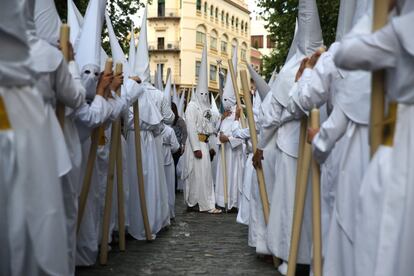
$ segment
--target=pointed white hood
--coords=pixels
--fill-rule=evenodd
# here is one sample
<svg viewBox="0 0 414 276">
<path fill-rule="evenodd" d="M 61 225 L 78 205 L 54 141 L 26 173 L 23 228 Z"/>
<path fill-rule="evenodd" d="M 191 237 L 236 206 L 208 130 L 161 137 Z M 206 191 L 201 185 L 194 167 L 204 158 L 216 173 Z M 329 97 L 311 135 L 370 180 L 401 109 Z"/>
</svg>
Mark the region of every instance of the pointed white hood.
<svg viewBox="0 0 414 276">
<path fill-rule="evenodd" d="M 79 36 L 83 22 L 83 17 L 80 13 L 73 1 L 74 0 L 68 0 L 67 3 L 67 22 L 70 27 L 70 41 L 75 49 L 79 41 Z"/>
<path fill-rule="evenodd" d="M 340 6 L 338 19 L 336 35 L 336 41 L 341 41 L 344 35 L 346 35 L 351 29 L 353 25 L 353 18 L 355 13 L 356 3 L 359 0 L 341 0 L 340 2 Z"/>
<path fill-rule="evenodd" d="M 268 93 L 271 89 L 270 87 L 260 75 L 254 70 L 250 64 L 248 64 L 248 69 L 251 77 L 255 83 L 256 89 L 257 90 L 261 100 L 263 101 Z"/>
<path fill-rule="evenodd" d="M 105 12 L 106 25 L 107 25 L 110 42 L 113 61 L 115 66 L 115 63 L 122 63 L 123 65 L 123 72 L 124 76 L 128 77 L 129 76 L 131 71 L 128 63 L 124 53 L 120 45 L 116 36 L 110 19 L 108 14 L 106 13 Z"/>
<path fill-rule="evenodd" d="M 134 25 L 132 21 L 131 25 L 130 40 L 129 46 L 128 61 L 129 67 L 131 71 L 133 67 L 134 69 L 136 51 L 135 40 Z"/>
<path fill-rule="evenodd" d="M 34 18 L 38 37 L 47 41 L 51 44 L 57 46 L 60 35 L 61 20 L 56 9 L 55 4 L 53 0 L 35 0 L 35 9 Z"/>
<path fill-rule="evenodd" d="M 191 94 L 190 103 L 192 101 L 196 101 L 195 96 L 196 92 L 196 88 L 194 87 L 192 87 L 191 90 Z"/>
<path fill-rule="evenodd" d="M 203 49 L 202 56 L 198 80 L 197 88 L 195 92 L 193 90 L 193 95 L 191 101 L 195 101 L 198 106 L 203 112 L 211 107 L 210 103 L 208 85 L 208 74 L 207 49 L 207 45 L 205 44 Z"/>
<path fill-rule="evenodd" d="M 226 77 L 226 81 L 225 86 L 223 90 L 223 106 L 224 110 L 230 110 L 235 104 L 236 106 L 236 98 L 232 81 L 230 71 L 229 69 Z M 237 76 L 238 70 L 237 72 L 238 54 L 238 48 L 237 45 L 233 54 L 232 61 L 233 66 L 236 77 L 236 82 L 237 80 Z"/>
<path fill-rule="evenodd" d="M 56 69 L 63 60 L 63 56 L 59 50 L 55 47 L 51 45 L 45 40 L 41 39 L 38 35 L 34 18 L 35 18 L 35 4 L 34 0 L 27 0 L 24 4 L 24 16 L 26 20 L 26 32 L 29 44 L 30 44 L 30 53 L 33 64 L 33 66 L 36 71 L 46 73 L 55 71 Z"/>
<path fill-rule="evenodd" d="M 142 20 L 141 29 L 139 34 L 139 38 L 137 50 L 136 54 L 135 65 L 133 71 L 143 82 L 150 83 L 150 68 L 148 48 L 147 33 L 147 8 L 145 8 L 144 14 Z"/>
<path fill-rule="evenodd" d="M 162 91 L 163 90 L 164 90 L 162 74 L 163 72 L 162 73 L 162 68 L 161 64 L 157 64 L 156 76 L 156 80 L 155 85 L 157 88 L 158 89 Z"/>
<path fill-rule="evenodd" d="M 286 59 L 286 61 L 290 60 L 291 57 L 296 53 L 297 49 L 297 44 L 298 38 L 297 34 L 298 30 L 298 20 L 296 17 L 295 24 L 295 28 L 294 35 L 291 46 L 289 50 L 288 55 Z"/>
<path fill-rule="evenodd" d="M 173 101 L 176 105 L 178 107 L 180 100 L 180 99 L 177 93 L 176 85 L 174 82 L 173 89 Z"/>
<path fill-rule="evenodd" d="M 302 60 L 305 56 L 313 54 L 317 49 L 323 45 L 322 34 L 316 2 L 316 0 L 299 0 L 299 4 L 297 38 L 297 49 L 295 53 L 285 64 L 271 87 L 273 95 L 282 106 L 287 107 L 289 99 L 289 93 L 295 81 L 296 74 Z M 293 43 L 296 43 L 295 38 Z"/>
<path fill-rule="evenodd" d="M 220 112 L 218 108 L 215 100 L 213 94 L 211 94 L 211 108 L 212 112 L 218 114 L 219 116 Z"/>
<path fill-rule="evenodd" d="M 179 116 L 182 117 L 184 115 L 185 99 L 186 98 L 185 95 L 185 89 L 181 94 L 179 103 L 177 107 L 178 109 Z"/>
<path fill-rule="evenodd" d="M 0 83 L 5 86 L 28 85 L 35 81 L 34 73 L 31 67 L 30 68 L 31 62 L 29 52 L 29 43 L 26 34 L 26 19 L 24 16 L 24 9 L 23 0 L 13 1 L 4 1 L 0 10 L 0 67 Z M 13 60 L 9 58 L 13 56 Z"/>
<path fill-rule="evenodd" d="M 100 66 L 101 62 L 101 36 L 104 17 L 106 2 L 106 0 L 90 0 L 86 12 L 79 39 L 79 42 L 75 50 L 76 54 L 76 60 L 81 70 L 86 65 L 91 65 Z"/>
<path fill-rule="evenodd" d="M 171 74 L 168 74 L 167 82 L 164 90 L 164 96 L 168 101 L 168 102 L 171 107 L 171 89 L 172 85 L 171 80 Z"/>
</svg>

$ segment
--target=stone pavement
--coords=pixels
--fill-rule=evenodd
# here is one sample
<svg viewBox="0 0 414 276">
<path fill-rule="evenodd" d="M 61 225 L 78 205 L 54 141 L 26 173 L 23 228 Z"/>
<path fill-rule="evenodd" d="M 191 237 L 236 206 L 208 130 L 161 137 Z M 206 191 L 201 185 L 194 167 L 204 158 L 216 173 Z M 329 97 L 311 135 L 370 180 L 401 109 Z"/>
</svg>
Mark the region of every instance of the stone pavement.
<svg viewBox="0 0 414 276">
<path fill-rule="evenodd" d="M 108 266 L 97 265 L 90 268 L 78 268 L 76 275 L 81 276 L 102 276 L 117 275 L 121 276 L 146 275 L 269 275 L 275 276 L 279 275 L 273 267 L 272 263 L 256 256 L 254 249 L 247 247 L 247 227 L 236 223 L 236 214 L 227 214 L 215 215 L 186 212 L 182 194 L 178 194 L 176 208 L 176 219 L 169 228 L 162 231 L 153 242 L 138 241 L 131 239 L 127 240 L 127 252 L 120 252 L 115 244 L 109 255 Z"/>
</svg>

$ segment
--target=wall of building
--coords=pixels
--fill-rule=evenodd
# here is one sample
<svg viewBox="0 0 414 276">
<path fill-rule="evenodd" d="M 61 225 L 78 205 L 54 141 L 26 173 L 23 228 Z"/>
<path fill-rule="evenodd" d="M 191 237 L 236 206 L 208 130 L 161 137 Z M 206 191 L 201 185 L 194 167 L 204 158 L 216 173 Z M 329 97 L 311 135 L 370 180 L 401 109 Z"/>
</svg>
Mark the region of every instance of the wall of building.
<svg viewBox="0 0 414 276">
<path fill-rule="evenodd" d="M 217 60 L 222 60 L 223 68 L 227 68 L 227 61 L 231 56 L 231 48 L 232 42 L 238 45 L 239 69 L 246 69 L 246 62 L 250 62 L 250 19 L 246 3 L 242 0 L 201 0 L 199 5 L 200 9 L 197 9 L 197 0 L 165 0 L 165 16 L 158 17 L 158 0 L 153 0 L 148 11 L 149 21 L 148 38 L 150 47 L 151 71 L 153 75 L 158 63 L 163 63 L 165 73 L 169 66 L 173 72 L 174 80 L 182 87 L 191 87 L 192 84 L 196 85 L 197 81 L 196 74 L 196 62 L 201 59 L 202 49 L 206 43 L 208 50 L 208 65 L 217 65 Z M 163 36 L 166 48 L 168 43 L 174 49 L 157 50 L 157 39 Z M 210 80 L 209 85 L 211 91 L 218 91 L 218 73 L 215 80 Z M 211 45 L 212 37 L 217 37 L 217 49 L 212 49 Z M 227 40 L 227 52 L 221 51 L 221 42 Z M 246 57 L 242 59 L 242 48 Z M 197 40 L 197 31 L 201 32 Z M 201 42 L 203 35 L 206 42 Z M 224 21 L 221 15 L 224 11 Z M 243 31 L 241 26 L 243 21 Z M 226 21 L 228 15 L 228 24 Z"/>
</svg>

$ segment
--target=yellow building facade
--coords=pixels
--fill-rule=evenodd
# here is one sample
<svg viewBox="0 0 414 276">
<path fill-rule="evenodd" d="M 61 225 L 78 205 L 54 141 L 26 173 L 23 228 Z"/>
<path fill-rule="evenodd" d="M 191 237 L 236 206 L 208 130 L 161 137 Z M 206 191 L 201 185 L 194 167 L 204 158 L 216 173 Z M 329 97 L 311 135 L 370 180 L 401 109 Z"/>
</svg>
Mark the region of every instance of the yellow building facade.
<svg viewBox="0 0 414 276">
<path fill-rule="evenodd" d="M 219 81 L 217 61 L 222 60 L 222 67 L 227 73 L 228 62 L 237 44 L 238 52 L 238 69 L 247 69 L 247 62 L 250 62 L 250 20 L 249 11 L 244 0 L 153 0 L 152 4 L 148 6 L 148 37 L 151 73 L 153 78 L 158 65 L 162 66 L 163 78 L 165 83 L 167 69 L 171 67 L 172 80 L 182 89 L 188 89 L 197 84 L 198 69 L 201 61 L 202 48 L 207 44 L 209 69 L 209 90 L 216 93 L 219 88 Z"/>
</svg>

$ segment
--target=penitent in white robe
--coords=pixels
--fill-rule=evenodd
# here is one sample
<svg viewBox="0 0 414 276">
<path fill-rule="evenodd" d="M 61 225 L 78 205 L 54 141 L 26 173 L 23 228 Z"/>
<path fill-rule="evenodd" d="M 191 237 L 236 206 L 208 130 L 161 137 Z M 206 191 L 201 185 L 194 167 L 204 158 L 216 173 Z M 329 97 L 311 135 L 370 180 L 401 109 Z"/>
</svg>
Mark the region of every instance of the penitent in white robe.
<svg viewBox="0 0 414 276">
<path fill-rule="evenodd" d="M 408 43 L 412 37 L 408 29 L 413 19 L 413 14 L 412 13 L 395 18 L 385 27 L 374 34 L 356 37 L 345 41 L 336 59 L 337 64 L 348 69 L 378 70 L 384 68 L 388 68 L 387 95 L 391 101 L 399 102 L 393 149 L 383 147 L 378 150 L 370 166 L 362 185 L 359 199 L 356 230 L 355 267 L 356 271 L 355 275 L 396 275 L 400 276 L 412 274 L 413 264 L 411 260 L 413 252 L 413 241 L 412 234 L 414 226 L 410 213 L 414 200 L 414 194 L 412 186 L 414 179 L 410 161 L 414 152 L 412 140 L 413 134 L 413 124 L 412 119 L 413 113 L 414 93 L 412 88 L 414 83 L 413 75 L 409 73 L 413 71 L 413 43 Z M 353 49 L 358 49 L 358 57 L 352 53 Z"/>
<path fill-rule="evenodd" d="M 214 133 L 214 124 L 209 119 L 205 117 L 196 101 L 191 101 L 188 106 L 185 114 L 187 127 L 188 137 L 186 145 L 186 150 L 184 156 L 184 167 L 182 177 L 184 180 L 184 196 L 186 204 L 191 207 L 198 205 L 200 211 L 207 211 L 215 208 L 215 198 L 209 151 L 209 144 L 204 142 L 199 141 L 198 134 L 205 134 L 209 135 Z M 194 152 L 198 150 L 202 151 L 202 159 L 195 159 Z"/>
<path fill-rule="evenodd" d="M 164 168 L 168 191 L 168 202 L 170 213 L 170 218 L 175 218 L 175 168 L 173 159 L 172 154 L 176 152 L 180 149 L 180 146 L 177 139 L 174 130 L 170 127 L 164 124 L 164 128 L 161 134 L 162 135 L 164 151 Z"/>
<path fill-rule="evenodd" d="M 239 208 L 239 196 L 243 183 L 244 160 L 243 147 L 243 140 L 232 136 L 232 128 L 234 120 L 234 114 L 236 106 L 232 107 L 232 115 L 226 118 L 222 121 L 220 131 L 229 138 L 229 142 L 220 145 L 220 147 L 224 146 L 226 167 L 227 169 L 227 194 L 228 204 L 227 206 L 229 210 L 233 208 Z M 215 193 L 217 206 L 225 207 L 224 198 L 224 183 L 223 164 L 221 152 L 221 148 L 219 150 L 217 162 L 216 181 Z"/>
<path fill-rule="evenodd" d="M 168 192 L 165 180 L 162 145 L 158 143 L 162 129 L 162 117 L 152 101 L 149 90 L 145 90 L 139 98 L 140 117 L 148 121 L 140 121 L 141 148 L 143 161 L 142 164 L 143 168 L 145 192 L 148 217 L 152 238 L 155 238 L 157 233 L 164 227 L 170 223 L 168 200 Z M 144 240 L 146 238 L 142 214 L 140 204 L 136 163 L 135 146 L 135 132 L 133 126 L 133 113 L 132 108 L 130 110 L 128 135 L 127 138 L 128 148 L 127 157 L 129 185 L 129 225 L 128 232 L 135 238 L 139 240 Z M 150 115 L 146 117 L 143 116 Z"/>
</svg>

